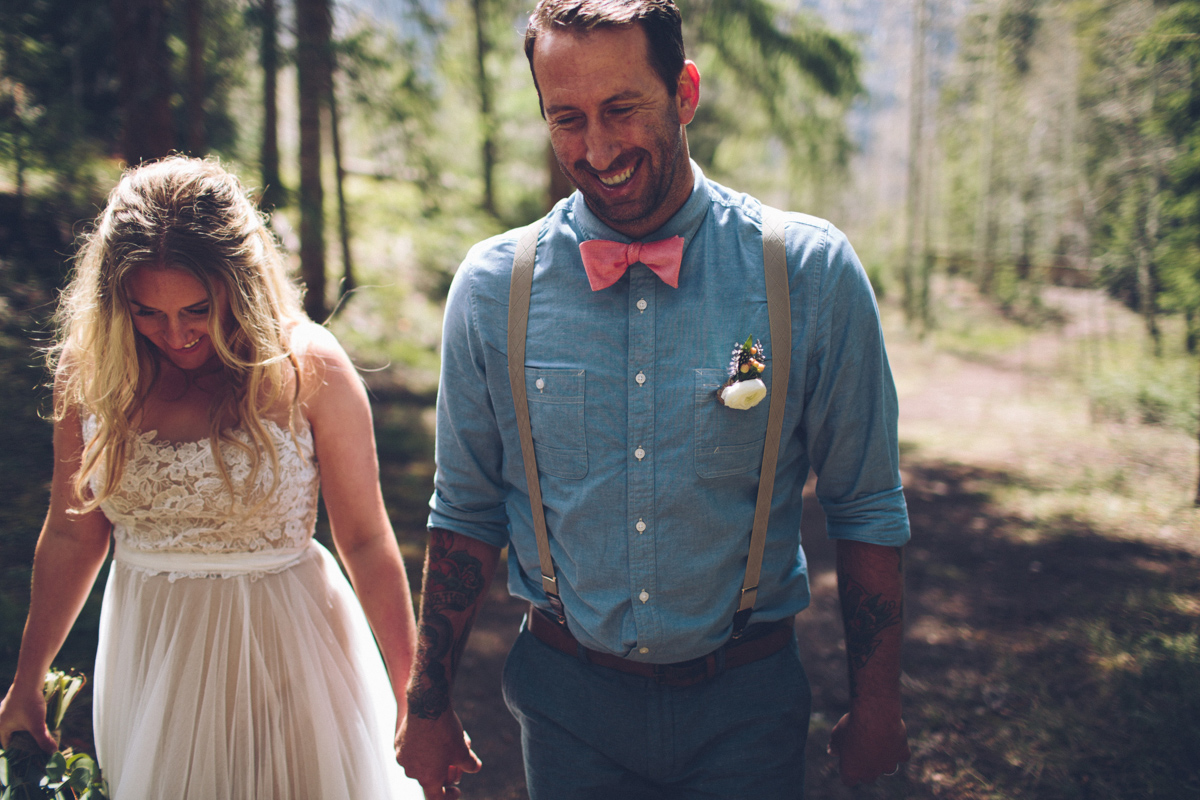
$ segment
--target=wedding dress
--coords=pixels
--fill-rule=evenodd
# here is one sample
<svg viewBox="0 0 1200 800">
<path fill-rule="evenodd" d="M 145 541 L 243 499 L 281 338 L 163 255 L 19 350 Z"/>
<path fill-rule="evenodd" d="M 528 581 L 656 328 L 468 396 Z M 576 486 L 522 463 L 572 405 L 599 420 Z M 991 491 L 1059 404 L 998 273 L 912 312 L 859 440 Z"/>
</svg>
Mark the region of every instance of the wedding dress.
<svg viewBox="0 0 1200 800">
<path fill-rule="evenodd" d="M 278 478 L 265 457 L 250 491 L 231 494 L 217 468 L 209 441 L 175 444 L 156 441 L 154 430 L 133 438 L 119 489 L 101 507 L 113 525 L 114 555 L 103 599 L 95 675 L 94 724 L 98 759 L 114 800 L 359 800 L 422 797 L 419 785 L 404 778 L 391 749 L 397 708 L 381 657 L 356 597 L 330 553 L 312 538 L 317 512 L 319 476 L 310 430 L 303 422 L 295 435 L 268 421 L 279 458 Z M 234 487 L 244 487 L 253 468 L 250 451 L 225 442 L 219 448 Z M 86 421 L 84 437 L 94 436 L 95 421 Z M 249 446 L 250 437 L 235 431 L 238 440 Z"/>
</svg>

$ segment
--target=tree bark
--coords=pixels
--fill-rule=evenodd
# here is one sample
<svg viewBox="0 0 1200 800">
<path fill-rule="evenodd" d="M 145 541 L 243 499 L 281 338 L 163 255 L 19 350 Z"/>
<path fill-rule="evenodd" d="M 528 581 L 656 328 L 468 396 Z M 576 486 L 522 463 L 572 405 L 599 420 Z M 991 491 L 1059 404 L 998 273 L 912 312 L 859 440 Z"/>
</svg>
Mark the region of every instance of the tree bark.
<svg viewBox="0 0 1200 800">
<path fill-rule="evenodd" d="M 262 138 L 260 145 L 260 170 L 263 188 L 260 202 L 263 209 L 268 211 L 286 203 L 286 190 L 281 180 L 278 141 L 278 109 L 277 86 L 278 60 L 278 12 L 275 0 L 261 0 L 259 10 L 261 30 L 260 61 L 262 72 L 263 113 Z"/>
<path fill-rule="evenodd" d="M 486 0 L 472 0 L 476 40 L 476 75 L 480 114 L 481 142 L 481 163 L 483 183 L 483 194 L 481 200 L 481 208 L 493 216 L 497 215 L 494 190 L 494 176 L 497 158 L 495 137 L 496 123 L 492 106 L 492 83 L 487 70 L 487 57 L 491 50 L 491 46 L 486 29 L 487 15 Z"/>
<path fill-rule="evenodd" d="M 343 275 L 338 294 L 339 298 L 338 311 L 343 307 L 345 300 L 357 286 L 353 265 L 348 213 L 344 190 L 345 172 L 342 155 L 336 86 L 333 78 L 336 70 L 336 59 L 331 48 L 330 55 L 328 81 L 328 100 L 331 142 L 335 167 L 335 182 L 338 208 L 340 241 L 342 256 Z"/>
<path fill-rule="evenodd" d="M 924 329 L 928 299 L 927 292 L 922 284 L 926 270 L 923 264 L 918 266 L 923 172 L 921 155 L 924 131 L 925 97 L 925 43 L 927 28 L 926 0 L 914 0 L 913 56 L 911 68 L 910 119 L 906 208 L 905 249 L 902 275 L 904 294 L 903 298 L 906 320 L 910 325 L 919 323 Z"/>
<path fill-rule="evenodd" d="M 205 130 L 205 120 L 204 101 L 206 97 L 203 10 L 203 0 L 185 0 L 185 20 L 187 51 L 187 96 L 186 100 L 187 118 L 186 147 L 189 153 L 194 156 L 203 156 L 207 150 Z"/>
<path fill-rule="evenodd" d="M 982 294 L 987 295 L 992 292 L 995 268 L 994 239 L 994 208 L 992 202 L 992 188 L 995 166 L 995 132 L 999 101 L 999 22 L 1003 9 L 1003 0 L 999 0 L 991 11 L 991 18 L 988 23 L 985 64 L 987 88 L 986 108 L 984 112 L 980 161 L 980 192 L 974 236 L 974 257 L 977 283 Z"/>
<path fill-rule="evenodd" d="M 296 0 L 297 56 L 300 150 L 300 250 L 301 272 L 306 288 L 305 311 L 313 321 L 322 322 L 327 318 L 324 222 L 324 198 L 321 173 L 321 101 L 327 96 L 326 82 L 331 22 L 329 0 Z"/>
<path fill-rule="evenodd" d="M 168 155 L 175 146 L 174 127 L 171 114 L 170 59 L 166 43 L 165 0 L 111 0 L 113 19 L 115 57 L 117 64 L 122 125 L 121 150 L 126 163 L 132 165 Z"/>
</svg>

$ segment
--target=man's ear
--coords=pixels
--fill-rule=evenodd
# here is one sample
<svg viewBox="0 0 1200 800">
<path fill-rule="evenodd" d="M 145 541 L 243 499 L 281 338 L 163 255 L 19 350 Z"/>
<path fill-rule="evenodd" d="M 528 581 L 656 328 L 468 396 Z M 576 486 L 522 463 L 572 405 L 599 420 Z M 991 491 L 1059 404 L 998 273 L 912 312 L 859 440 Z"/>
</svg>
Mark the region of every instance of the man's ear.
<svg viewBox="0 0 1200 800">
<path fill-rule="evenodd" d="M 694 119 L 700 96 L 700 74 L 694 62 L 687 60 L 680 74 L 676 90 L 676 99 L 680 125 L 687 125 Z"/>
</svg>

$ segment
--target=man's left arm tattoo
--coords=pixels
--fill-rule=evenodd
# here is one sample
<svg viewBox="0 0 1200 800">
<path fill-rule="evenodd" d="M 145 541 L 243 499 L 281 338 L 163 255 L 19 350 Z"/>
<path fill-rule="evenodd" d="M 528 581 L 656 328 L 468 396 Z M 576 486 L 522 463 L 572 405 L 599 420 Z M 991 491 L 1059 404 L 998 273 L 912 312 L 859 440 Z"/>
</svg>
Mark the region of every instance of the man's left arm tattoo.
<svg viewBox="0 0 1200 800">
<path fill-rule="evenodd" d="M 416 716 L 428 719 L 437 719 L 450 706 L 450 685 L 457 671 L 472 626 L 479 607 L 478 602 L 487 584 L 480 560 L 460 549 L 454 549 L 452 537 L 437 529 L 432 529 L 425 574 L 418 630 L 418 646 L 412 683 L 408 695 L 410 712 Z M 457 633 L 448 613 L 467 612 L 467 616 L 459 621 L 460 629 Z M 444 663 L 449 653 L 449 665 Z"/>
</svg>

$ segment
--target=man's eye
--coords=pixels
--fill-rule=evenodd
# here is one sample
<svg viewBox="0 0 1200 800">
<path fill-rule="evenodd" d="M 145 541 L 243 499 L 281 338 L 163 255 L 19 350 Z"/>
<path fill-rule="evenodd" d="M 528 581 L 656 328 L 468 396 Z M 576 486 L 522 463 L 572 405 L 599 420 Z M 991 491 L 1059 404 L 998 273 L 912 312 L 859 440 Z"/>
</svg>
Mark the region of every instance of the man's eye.
<svg viewBox="0 0 1200 800">
<path fill-rule="evenodd" d="M 207 316 L 209 312 L 209 307 L 206 306 L 202 308 L 194 308 L 188 309 L 188 313 L 189 313 L 195 316 Z"/>
<path fill-rule="evenodd" d="M 135 316 L 144 317 L 154 317 L 157 313 L 156 311 L 144 309 L 140 309 L 134 312 Z"/>
</svg>

